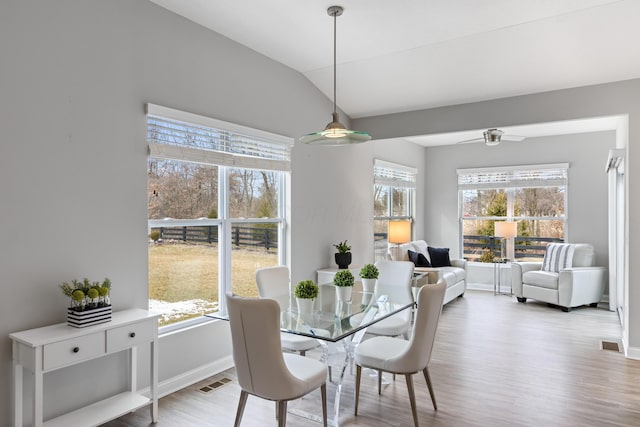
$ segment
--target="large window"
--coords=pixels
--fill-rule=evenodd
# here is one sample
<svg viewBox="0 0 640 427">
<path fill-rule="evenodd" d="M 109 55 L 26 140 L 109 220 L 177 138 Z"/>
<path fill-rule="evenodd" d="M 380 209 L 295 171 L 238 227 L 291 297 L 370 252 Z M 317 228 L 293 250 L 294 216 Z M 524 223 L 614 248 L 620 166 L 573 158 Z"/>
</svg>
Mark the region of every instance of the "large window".
<svg viewBox="0 0 640 427">
<path fill-rule="evenodd" d="M 374 240 L 375 260 L 384 259 L 388 248 L 388 221 L 393 220 L 413 220 L 413 211 L 417 171 L 413 168 L 376 159 L 374 166 Z"/>
<path fill-rule="evenodd" d="M 291 139 L 155 105 L 148 105 L 147 132 L 149 146 L 148 175 L 149 287 L 150 309 L 162 313 L 161 326 L 201 316 L 205 313 L 223 309 L 223 296 L 227 291 L 246 296 L 256 296 L 255 269 L 286 263 L 286 231 L 285 205 L 290 157 Z"/>
<path fill-rule="evenodd" d="M 458 180 L 462 244 L 464 257 L 471 261 L 492 262 L 494 257 L 524 260 L 535 260 L 543 257 L 545 245 L 549 242 L 565 241 L 567 229 L 567 178 L 568 164 L 554 164 L 458 170 Z M 506 253 L 501 253 L 501 242 L 499 238 L 494 238 L 494 222 L 508 220 L 517 222 L 517 237 L 506 242 Z"/>
</svg>

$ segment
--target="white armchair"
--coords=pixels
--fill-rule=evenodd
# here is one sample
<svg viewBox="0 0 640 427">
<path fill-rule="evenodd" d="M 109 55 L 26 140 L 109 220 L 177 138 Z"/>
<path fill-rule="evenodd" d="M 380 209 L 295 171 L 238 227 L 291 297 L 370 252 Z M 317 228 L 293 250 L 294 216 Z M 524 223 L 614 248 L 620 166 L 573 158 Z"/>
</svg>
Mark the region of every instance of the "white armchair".
<svg viewBox="0 0 640 427">
<path fill-rule="evenodd" d="M 563 311 L 568 312 L 571 308 L 587 304 L 595 307 L 600 300 L 604 291 L 606 283 L 606 268 L 594 266 L 595 260 L 595 252 L 593 246 L 589 244 L 575 244 L 571 267 L 562 269 L 557 272 L 549 271 L 541 271 L 543 262 L 512 262 L 512 281 L 513 291 L 519 302 L 524 303 L 529 298 L 559 306 Z"/>
</svg>

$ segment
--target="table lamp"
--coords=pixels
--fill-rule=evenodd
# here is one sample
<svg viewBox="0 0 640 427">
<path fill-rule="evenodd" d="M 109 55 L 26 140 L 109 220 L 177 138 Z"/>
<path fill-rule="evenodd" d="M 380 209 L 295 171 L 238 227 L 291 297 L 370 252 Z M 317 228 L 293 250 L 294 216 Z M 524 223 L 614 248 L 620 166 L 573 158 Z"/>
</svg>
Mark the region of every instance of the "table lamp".
<svg viewBox="0 0 640 427">
<path fill-rule="evenodd" d="M 388 221 L 388 240 L 389 244 L 395 244 L 395 253 L 394 260 L 400 260 L 401 258 L 399 252 L 399 245 L 407 242 L 411 241 L 411 220 L 398 220 L 394 221 Z"/>
<path fill-rule="evenodd" d="M 517 223 L 513 221 L 503 221 L 497 222 L 497 221 L 493 223 L 495 228 L 494 235 L 495 237 L 499 237 L 502 239 L 501 244 L 501 252 L 502 258 L 510 258 L 505 256 L 506 252 L 506 243 L 507 239 L 515 238 L 517 235 Z"/>
</svg>

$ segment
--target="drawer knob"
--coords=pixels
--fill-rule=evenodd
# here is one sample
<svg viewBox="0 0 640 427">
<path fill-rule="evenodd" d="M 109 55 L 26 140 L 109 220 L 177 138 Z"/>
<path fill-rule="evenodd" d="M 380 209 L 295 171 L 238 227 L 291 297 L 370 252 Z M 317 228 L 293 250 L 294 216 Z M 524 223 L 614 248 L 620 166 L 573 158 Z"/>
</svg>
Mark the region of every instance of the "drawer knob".
<svg viewBox="0 0 640 427">
<path fill-rule="evenodd" d="M 71 350 L 75 353 L 78 353 L 80 349 L 78 348 L 80 347 L 75 347 Z"/>
<path fill-rule="evenodd" d="M 129 334 L 130 338 L 134 338 L 136 334 L 134 333 L 136 332 L 130 332 Z"/>
</svg>

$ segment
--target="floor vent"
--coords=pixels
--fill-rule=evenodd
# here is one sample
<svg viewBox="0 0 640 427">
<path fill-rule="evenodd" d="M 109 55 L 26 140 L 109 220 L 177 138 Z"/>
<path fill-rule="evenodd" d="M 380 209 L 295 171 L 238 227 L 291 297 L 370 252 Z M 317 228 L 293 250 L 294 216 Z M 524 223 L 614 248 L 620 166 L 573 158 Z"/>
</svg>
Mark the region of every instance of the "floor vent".
<svg viewBox="0 0 640 427">
<path fill-rule="evenodd" d="M 218 388 L 227 383 L 231 382 L 232 381 L 228 378 L 224 377 L 219 380 L 212 383 L 204 386 L 198 389 L 200 391 L 204 393 L 207 393 Z"/>
<path fill-rule="evenodd" d="M 610 341 L 602 340 L 601 343 L 601 349 L 604 350 L 610 350 L 612 351 L 621 352 L 621 347 L 619 343 L 614 341 Z"/>
</svg>

